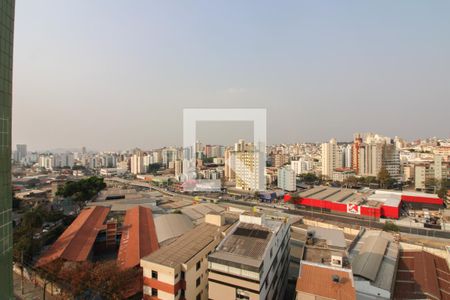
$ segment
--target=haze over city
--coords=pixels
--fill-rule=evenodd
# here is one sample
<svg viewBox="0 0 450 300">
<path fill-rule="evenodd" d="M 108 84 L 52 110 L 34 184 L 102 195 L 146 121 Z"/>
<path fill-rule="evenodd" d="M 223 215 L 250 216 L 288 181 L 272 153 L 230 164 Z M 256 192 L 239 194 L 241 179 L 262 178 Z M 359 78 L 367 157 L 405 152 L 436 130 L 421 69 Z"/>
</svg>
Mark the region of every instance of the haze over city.
<svg viewBox="0 0 450 300">
<path fill-rule="evenodd" d="M 445 123 L 450 109 L 450 37 L 449 1 L 432 1 L 323 2 L 289 1 L 275 7 L 271 2 L 211 2 L 204 1 L 184 3 L 133 1 L 133 5 L 123 2 L 81 1 L 18 1 L 16 7 L 13 107 L 13 143 L 27 143 L 30 149 L 78 148 L 84 145 L 96 150 L 160 147 L 166 145 L 182 145 L 182 108 L 219 108 L 268 108 L 268 143 L 321 142 L 334 138 L 350 142 L 354 132 L 374 132 L 411 139 L 433 136 L 449 137 L 449 130 Z M 236 140 L 236 135 L 221 135 L 225 144 Z"/>
</svg>

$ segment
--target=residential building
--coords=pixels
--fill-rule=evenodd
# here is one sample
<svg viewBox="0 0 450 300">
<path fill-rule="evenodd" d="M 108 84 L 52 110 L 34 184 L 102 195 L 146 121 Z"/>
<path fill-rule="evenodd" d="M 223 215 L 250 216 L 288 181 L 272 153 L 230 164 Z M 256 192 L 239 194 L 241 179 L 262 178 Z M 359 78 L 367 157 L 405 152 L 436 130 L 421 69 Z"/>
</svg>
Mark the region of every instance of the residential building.
<svg viewBox="0 0 450 300">
<path fill-rule="evenodd" d="M 183 174 L 183 161 L 178 159 L 174 163 L 174 173 L 176 178 L 179 179 L 180 179 L 182 174 Z"/>
<path fill-rule="evenodd" d="M 296 191 L 296 176 L 295 171 L 288 167 L 284 167 L 279 169 L 278 168 L 278 173 L 277 177 L 278 183 L 277 181 L 278 188 L 279 188 L 286 191 Z"/>
<path fill-rule="evenodd" d="M 448 179 L 450 173 L 449 166 L 450 168 L 450 163 L 443 160 L 441 155 L 435 155 L 433 162 L 426 162 L 415 165 L 414 170 L 414 181 L 416 190 L 424 190 L 429 188 L 431 189 L 435 188 L 435 185 L 439 185 L 439 182 L 444 179 Z"/>
<path fill-rule="evenodd" d="M 329 179 L 332 179 L 334 169 L 342 167 L 342 158 L 340 150 L 335 139 L 331 139 L 329 143 L 322 143 L 322 175 Z"/>
<path fill-rule="evenodd" d="M 224 169 L 225 179 L 229 181 L 235 179 L 235 153 L 234 151 L 230 149 L 226 149 L 224 155 L 225 167 Z"/>
<path fill-rule="evenodd" d="M 360 173 L 360 158 L 359 160 L 360 147 L 363 141 L 361 135 L 359 134 L 355 134 L 354 139 L 354 141 L 352 145 L 352 167 L 357 175 L 358 174 Z"/>
<path fill-rule="evenodd" d="M 352 155 L 353 149 L 352 144 L 349 144 L 343 147 L 342 148 L 343 159 L 342 166 L 346 168 L 352 168 Z"/>
<path fill-rule="evenodd" d="M 358 168 L 359 172 L 358 175 L 365 176 L 370 176 L 377 177 L 383 165 L 383 143 L 364 143 L 359 146 L 359 164 Z"/>
<path fill-rule="evenodd" d="M 257 299 L 283 299 L 287 283 L 287 278 L 289 259 L 289 239 L 290 235 L 289 224 L 283 221 L 267 219 L 263 214 L 246 212 L 241 214 L 239 222 L 227 235 L 214 252 L 208 256 L 209 277 L 208 281 L 209 289 L 209 299 L 214 300 Z"/>
<path fill-rule="evenodd" d="M 163 166 L 167 168 L 170 162 L 175 161 L 178 157 L 178 153 L 177 149 L 173 148 L 164 148 L 161 152 Z"/>
<path fill-rule="evenodd" d="M 15 159 L 17 162 L 21 162 L 26 158 L 27 154 L 27 145 L 25 144 L 17 144 L 16 147 L 16 155 Z"/>
<path fill-rule="evenodd" d="M 141 174 L 146 173 L 146 168 L 144 162 L 144 153 L 141 151 L 136 151 L 131 158 L 131 173 L 134 174 Z"/>
<path fill-rule="evenodd" d="M 313 169 L 313 162 L 310 160 L 302 158 L 298 159 L 300 160 L 295 160 L 291 161 L 291 169 L 293 169 L 297 176 L 298 175 L 308 173 L 312 171 Z"/>
<path fill-rule="evenodd" d="M 0 262 L 0 291 L 4 299 L 14 299 L 13 293 L 12 270 L 12 210 L 11 187 L 11 129 L 12 107 L 12 97 L 13 45 L 15 4 L 15 0 L 0 0 L 0 47 L 1 51 L 0 60 L 0 159 Z"/>
<path fill-rule="evenodd" d="M 164 300 L 173 299 L 189 299 L 204 300 L 208 299 L 208 254 L 212 252 L 225 235 L 225 231 L 229 228 L 230 224 L 225 224 L 225 220 L 223 216 L 218 214 L 209 214 L 205 216 L 205 222 L 190 230 L 185 233 L 173 242 L 164 247 L 141 259 L 141 266 L 143 269 L 143 286 L 144 300 L 152 299 L 160 299 Z"/>
<path fill-rule="evenodd" d="M 260 162 L 260 153 L 256 151 L 250 150 L 245 150 L 243 151 L 234 152 L 235 156 L 235 172 L 236 188 L 251 191 L 260 191 L 265 189 L 265 165 L 261 167 L 261 163 L 265 164 L 265 162 Z"/>
<path fill-rule="evenodd" d="M 401 173 L 400 158 L 399 153 L 395 144 L 393 143 L 387 143 L 383 145 L 382 160 L 382 167 L 386 169 L 390 176 L 392 178 L 398 181 L 402 179 Z"/>
</svg>

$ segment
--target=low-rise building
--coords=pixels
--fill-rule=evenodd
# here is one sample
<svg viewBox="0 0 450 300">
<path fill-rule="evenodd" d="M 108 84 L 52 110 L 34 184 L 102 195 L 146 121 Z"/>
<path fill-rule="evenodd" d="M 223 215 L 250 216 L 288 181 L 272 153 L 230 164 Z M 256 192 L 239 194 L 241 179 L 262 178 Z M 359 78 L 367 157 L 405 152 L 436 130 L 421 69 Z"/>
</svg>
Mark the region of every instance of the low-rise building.
<svg viewBox="0 0 450 300">
<path fill-rule="evenodd" d="M 143 291 L 145 300 L 152 299 L 189 299 L 204 300 L 208 299 L 208 290 L 207 286 L 208 282 L 208 256 L 215 248 L 223 238 L 226 230 L 230 227 L 230 224 L 225 224 L 225 220 L 223 216 L 218 214 L 210 214 L 205 216 L 205 222 L 182 235 L 178 239 L 166 246 L 141 259 L 141 266 L 143 269 Z"/>
</svg>

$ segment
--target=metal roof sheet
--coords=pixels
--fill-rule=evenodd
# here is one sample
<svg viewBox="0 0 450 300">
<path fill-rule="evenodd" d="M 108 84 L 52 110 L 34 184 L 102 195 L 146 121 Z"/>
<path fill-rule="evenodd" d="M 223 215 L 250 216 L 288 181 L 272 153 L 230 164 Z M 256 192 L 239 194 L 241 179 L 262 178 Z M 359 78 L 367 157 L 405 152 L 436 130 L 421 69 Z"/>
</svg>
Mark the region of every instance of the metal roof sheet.
<svg viewBox="0 0 450 300">
<path fill-rule="evenodd" d="M 362 247 L 359 253 L 355 258 L 352 264 L 353 273 L 362 277 L 370 280 L 375 281 L 388 244 L 388 240 L 380 236 L 371 236 L 366 238 Z"/>
<path fill-rule="evenodd" d="M 93 206 L 83 209 L 81 212 L 68 228 L 62 234 L 51 247 L 46 250 L 37 262 L 35 266 L 42 266 L 50 262 L 60 258 L 70 261 L 85 261 L 88 257 L 97 236 L 98 232 L 104 228 L 103 224 L 110 210 L 110 207 L 97 206 Z"/>
</svg>

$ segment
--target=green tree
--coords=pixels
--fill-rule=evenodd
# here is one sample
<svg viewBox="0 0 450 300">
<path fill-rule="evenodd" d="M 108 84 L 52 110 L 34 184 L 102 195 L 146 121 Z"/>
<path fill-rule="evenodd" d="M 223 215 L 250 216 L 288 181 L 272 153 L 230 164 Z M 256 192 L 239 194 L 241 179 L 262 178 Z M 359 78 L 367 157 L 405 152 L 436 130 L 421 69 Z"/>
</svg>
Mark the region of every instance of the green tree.
<svg viewBox="0 0 450 300">
<path fill-rule="evenodd" d="M 386 168 L 382 167 L 379 172 L 377 178 L 378 176 L 378 181 L 380 185 L 382 188 L 386 188 L 388 183 L 390 182 L 392 178 L 391 177 L 389 173 Z"/>
<path fill-rule="evenodd" d="M 388 221 L 384 224 L 383 229 L 383 231 L 389 231 L 398 232 L 399 230 L 398 226 L 394 223 L 390 221 Z"/>
</svg>

